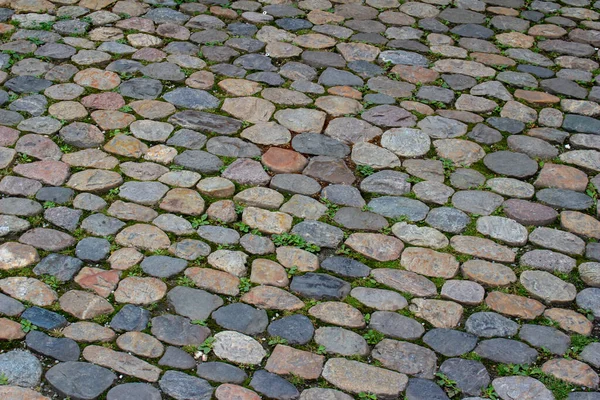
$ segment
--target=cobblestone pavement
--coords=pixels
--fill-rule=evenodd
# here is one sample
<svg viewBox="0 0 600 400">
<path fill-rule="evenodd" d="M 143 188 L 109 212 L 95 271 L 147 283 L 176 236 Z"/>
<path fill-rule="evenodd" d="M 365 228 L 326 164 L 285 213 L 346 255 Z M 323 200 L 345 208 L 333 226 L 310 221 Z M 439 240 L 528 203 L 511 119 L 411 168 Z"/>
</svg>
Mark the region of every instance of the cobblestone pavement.
<svg viewBox="0 0 600 400">
<path fill-rule="evenodd" d="M 394 399 L 599 400 L 600 251 L 597 195 L 600 184 L 600 0 L 479 0 L 259 0 L 0 0 L 0 399 L 209 400 L 299 399 L 304 400 Z"/>
</svg>

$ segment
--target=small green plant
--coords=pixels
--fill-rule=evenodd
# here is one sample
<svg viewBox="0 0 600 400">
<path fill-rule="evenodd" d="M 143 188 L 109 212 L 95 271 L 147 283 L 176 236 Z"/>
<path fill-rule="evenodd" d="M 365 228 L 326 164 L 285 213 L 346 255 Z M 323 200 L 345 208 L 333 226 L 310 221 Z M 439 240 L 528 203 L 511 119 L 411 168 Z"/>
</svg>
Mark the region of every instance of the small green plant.
<svg viewBox="0 0 600 400">
<path fill-rule="evenodd" d="M 325 346 L 323 345 L 319 345 L 316 351 L 317 354 L 321 355 L 326 354 L 327 351 Z"/>
<path fill-rule="evenodd" d="M 371 319 L 371 315 L 370 313 L 366 313 L 364 316 L 364 320 L 366 324 L 369 324 Z"/>
<path fill-rule="evenodd" d="M 124 106 L 120 108 L 119 107 L 119 111 L 124 112 L 129 112 L 133 111 L 132 107 L 128 105 L 126 105 Z"/>
<path fill-rule="evenodd" d="M 295 265 L 288 269 L 288 274 L 287 272 L 288 278 L 290 278 L 298 274 L 298 267 Z"/>
<path fill-rule="evenodd" d="M 179 165 L 171 164 L 169 167 L 170 170 L 173 171 L 181 171 L 185 168 L 183 166 Z"/>
<path fill-rule="evenodd" d="M 364 334 L 363 337 L 367 342 L 367 343 L 371 345 L 375 345 L 379 343 L 380 341 L 384 339 L 385 335 L 375 330 L 370 329 L 367 333 Z"/>
<path fill-rule="evenodd" d="M 204 320 L 193 320 L 192 319 L 191 324 L 203 326 L 207 326 L 207 322 Z"/>
<path fill-rule="evenodd" d="M 43 207 L 44 209 L 53 208 L 57 206 L 55 202 L 50 201 L 46 201 L 43 203 Z"/>
<path fill-rule="evenodd" d="M 377 400 L 377 396 L 376 395 L 372 393 L 360 392 L 358 395 L 359 400 L 360 399 L 371 400 Z"/>
<path fill-rule="evenodd" d="M 26 39 L 34 44 L 39 45 L 41 45 L 45 43 L 44 41 L 36 37 L 30 37 Z"/>
<path fill-rule="evenodd" d="M 288 343 L 287 340 L 278 336 L 276 336 L 271 338 L 270 338 L 268 342 L 269 345 L 283 344 L 287 344 Z"/>
<path fill-rule="evenodd" d="M 461 391 L 457 386 L 456 381 L 451 379 L 444 374 L 439 371 L 436 375 L 436 381 L 439 386 L 444 390 L 449 398 L 453 398 L 459 395 Z"/>
<path fill-rule="evenodd" d="M 216 340 L 215 338 L 211 336 L 206 339 L 202 344 L 198 346 L 198 350 L 202 352 L 204 354 L 209 354 L 211 351 L 213 347 Z"/>
<path fill-rule="evenodd" d="M 38 329 L 31 321 L 24 319 L 23 318 L 20 322 L 22 331 L 26 333 L 27 333 L 33 330 L 37 330 Z"/>
<path fill-rule="evenodd" d="M 207 214 L 204 214 L 197 218 L 193 218 L 191 221 L 192 227 L 194 229 L 196 229 L 201 226 L 208 225 L 209 225 L 208 216 Z"/>
<path fill-rule="evenodd" d="M 359 175 L 366 177 L 374 174 L 376 172 L 375 171 L 371 166 L 367 165 L 357 165 L 356 169 Z"/>
<path fill-rule="evenodd" d="M 251 228 L 251 227 L 243 222 L 236 222 L 235 224 L 234 222 L 234 227 L 237 229 L 241 232 L 246 233 L 250 232 Z"/>
<path fill-rule="evenodd" d="M 351 249 L 349 248 L 344 244 L 343 244 L 336 250 L 336 254 L 350 255 L 351 253 Z"/>
<path fill-rule="evenodd" d="M 495 393 L 495 389 L 491 385 L 484 389 L 482 394 L 483 398 L 485 398 L 493 400 L 498 400 L 500 399 L 496 392 Z"/>
<path fill-rule="evenodd" d="M 368 206 L 369 205 L 365 205 L 363 206 L 362 206 L 361 210 L 364 211 L 371 211 L 373 210 L 372 207 Z"/>
<path fill-rule="evenodd" d="M 22 163 L 28 163 L 32 162 L 32 161 L 31 157 L 26 154 L 22 153 L 21 155 L 20 153 L 19 161 Z"/>
<path fill-rule="evenodd" d="M 240 293 L 246 293 L 250 291 L 251 287 L 251 283 L 249 279 L 247 278 L 242 278 L 244 277 L 240 278 L 239 289 Z"/>
<path fill-rule="evenodd" d="M 56 277 L 51 275 L 47 275 L 42 278 L 42 281 L 53 289 L 55 290 L 59 287 L 61 283 Z"/>
<path fill-rule="evenodd" d="M 442 167 L 443 167 L 446 178 L 449 178 L 450 174 L 456 170 L 456 167 L 453 161 L 449 159 L 448 159 L 443 158 L 439 160 L 442 162 Z"/>
<path fill-rule="evenodd" d="M 273 242 L 277 246 L 292 246 L 300 248 L 312 253 L 317 253 L 320 251 L 320 247 L 314 244 L 306 242 L 305 239 L 295 234 L 285 233 L 274 235 L 272 237 Z"/>
<path fill-rule="evenodd" d="M 195 287 L 195 284 L 193 280 L 186 276 L 182 276 L 178 278 L 177 278 L 176 282 L 177 286 Z"/>
<path fill-rule="evenodd" d="M 3 373 L 1 374 L 0 375 L 0 386 L 8 385 L 9 384 L 9 380 L 7 376 Z"/>
</svg>

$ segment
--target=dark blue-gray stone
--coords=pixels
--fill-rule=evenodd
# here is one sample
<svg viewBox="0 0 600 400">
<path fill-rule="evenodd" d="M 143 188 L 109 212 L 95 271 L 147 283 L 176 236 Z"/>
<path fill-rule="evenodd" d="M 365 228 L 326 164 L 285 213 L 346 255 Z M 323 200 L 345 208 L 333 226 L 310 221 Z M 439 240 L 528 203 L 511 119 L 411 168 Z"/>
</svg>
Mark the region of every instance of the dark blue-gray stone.
<svg viewBox="0 0 600 400">
<path fill-rule="evenodd" d="M 17 316 L 21 314 L 25 309 L 22 303 L 10 297 L 0 293 L 0 315 L 13 316 Z"/>
<path fill-rule="evenodd" d="M 486 120 L 488 124 L 502 132 L 506 132 L 512 134 L 516 134 L 522 132 L 525 128 L 525 124 L 520 121 L 508 118 L 502 117 L 491 117 Z"/>
<path fill-rule="evenodd" d="M 206 174 L 217 173 L 224 164 L 217 156 L 201 150 L 186 150 L 174 158 L 174 163 L 190 170 Z"/>
<path fill-rule="evenodd" d="M 423 337 L 423 342 L 425 343 L 435 351 L 447 357 L 453 357 L 468 353 L 474 349 L 477 343 L 477 336 L 464 332 L 456 330 L 440 328 L 441 329 L 433 329 L 427 332 Z"/>
<path fill-rule="evenodd" d="M 234 303 L 220 308 L 212 313 L 212 317 L 217 324 L 225 329 L 237 331 L 249 335 L 256 335 L 265 331 L 269 322 L 268 316 L 265 310 L 257 309 L 249 305 L 241 303 Z"/>
<path fill-rule="evenodd" d="M 77 361 L 80 355 L 80 350 L 78 345 L 74 340 L 67 338 L 56 338 L 39 331 L 33 330 L 28 333 L 26 337 L 26 345 L 33 351 L 60 361 Z"/>
<path fill-rule="evenodd" d="M 538 356 L 538 352 L 525 344 L 515 340 L 499 338 L 495 339 L 491 339 L 480 342 L 474 351 L 477 354 L 482 357 L 496 362 L 510 364 L 529 364 L 534 363 Z"/>
<path fill-rule="evenodd" d="M 66 318 L 61 315 L 51 311 L 35 306 L 34 306 L 27 309 L 21 314 L 21 318 L 29 321 L 34 325 L 41 329 L 48 330 L 48 331 L 64 327 L 68 324 Z"/>
<path fill-rule="evenodd" d="M 320 300 L 342 300 L 349 294 L 351 287 L 349 283 L 335 277 L 326 274 L 316 273 L 306 273 L 306 274 L 293 277 L 290 287 L 290 290 L 304 297 Z"/>
<path fill-rule="evenodd" d="M 356 260 L 350 258 L 338 256 L 334 256 L 327 258 L 321 262 L 321 268 L 335 273 L 342 276 L 357 278 L 358 277 L 365 277 L 369 275 L 371 270 L 368 266 Z"/>
<path fill-rule="evenodd" d="M 535 347 L 545 349 L 553 354 L 562 355 L 567 351 L 571 343 L 570 337 L 553 327 L 529 324 L 524 324 L 519 331 L 519 337 L 526 342 Z"/>
<path fill-rule="evenodd" d="M 83 220 L 81 224 L 81 228 L 93 235 L 100 236 L 105 236 L 114 235 L 121 229 L 125 226 L 125 223 L 116 218 L 107 216 L 99 213 L 91 215 Z"/>
<path fill-rule="evenodd" d="M 314 328 L 311 321 L 304 315 L 297 314 L 295 315 L 287 316 L 272 322 L 267 329 L 269 334 L 275 337 L 280 337 L 287 340 L 287 343 L 291 345 L 297 344 L 302 345 L 308 343 L 312 338 L 314 334 Z"/>
<path fill-rule="evenodd" d="M 265 83 L 271 86 L 281 86 L 285 81 L 278 73 L 265 71 L 258 72 L 252 73 L 246 76 L 246 79 L 253 81 Z"/>
<path fill-rule="evenodd" d="M 248 375 L 241 369 L 235 366 L 221 362 L 205 362 L 198 365 L 197 372 L 198 376 L 210 381 L 222 383 L 229 383 L 242 384 L 247 379 Z"/>
<path fill-rule="evenodd" d="M 162 398 L 160 391 L 149 384 L 143 383 L 126 383 L 113 387 L 107 394 L 106 400 L 161 400 Z"/>
<path fill-rule="evenodd" d="M 203 290 L 181 286 L 177 286 L 170 291 L 167 295 L 168 302 L 174 308 L 176 313 L 189 318 L 192 320 L 206 320 L 214 310 L 223 305 L 223 300 L 218 296 L 207 292 Z"/>
<path fill-rule="evenodd" d="M 49 275 L 53 276 L 60 281 L 66 282 L 72 280 L 75 275 L 82 268 L 83 263 L 80 259 L 62 254 L 53 253 L 43 258 L 32 271 L 37 275 Z"/>
<path fill-rule="evenodd" d="M 145 258 L 140 265 L 143 271 L 149 275 L 160 278 L 167 278 L 172 276 L 178 274 L 185 269 L 187 265 L 187 261 L 179 258 L 158 255 L 156 256 L 150 256 Z"/>
<path fill-rule="evenodd" d="M 568 114 L 564 117 L 562 128 L 568 131 L 573 132 L 595 134 L 600 134 L 600 119 L 578 115 Z"/>
<path fill-rule="evenodd" d="M 13 78 L 5 82 L 4 85 L 7 88 L 17 93 L 35 93 L 43 91 L 52 85 L 52 82 L 48 80 L 26 75 L 22 75 Z"/>
<path fill-rule="evenodd" d="M 303 238 L 309 243 L 315 244 L 321 247 L 332 248 L 336 248 L 342 241 L 344 237 L 344 233 L 340 228 L 318 221 L 314 221 L 306 220 L 295 225 L 291 232 Z"/>
<path fill-rule="evenodd" d="M 465 328 L 468 332 L 480 337 L 510 337 L 516 335 L 519 328 L 519 325 L 515 322 L 499 314 L 492 312 L 476 312 L 470 316 L 465 323 Z"/>
<path fill-rule="evenodd" d="M 481 25 L 473 24 L 463 24 L 455 27 L 449 32 L 464 37 L 474 38 L 481 39 L 489 39 L 494 35 L 494 31 Z"/>
<path fill-rule="evenodd" d="M 284 400 L 290 400 L 297 399 L 300 394 L 294 385 L 278 375 L 262 370 L 260 370 L 255 372 L 249 386 L 259 393 L 271 399 Z"/>
<path fill-rule="evenodd" d="M 45 376 L 50 385 L 61 395 L 73 399 L 91 400 L 95 399 L 107 390 L 114 382 L 118 377 L 108 369 L 92 364 L 85 362 L 63 362 L 56 365 L 49 369 Z"/>
<path fill-rule="evenodd" d="M 13 350 L 0 354 L 0 376 L 4 377 L 6 381 L 4 384 L 33 388 L 39 385 L 42 372 L 42 366 L 38 358 L 28 351 L 22 350 Z"/>
<path fill-rule="evenodd" d="M 242 122 L 236 119 L 194 110 L 187 110 L 174 114 L 169 118 L 169 122 L 186 128 L 203 132 L 213 133 L 227 135 L 235 134 L 242 126 Z"/>
<path fill-rule="evenodd" d="M 177 347 L 172 346 L 168 346 L 165 351 L 162 357 L 158 362 L 159 365 L 179 369 L 185 369 L 183 370 L 191 369 L 196 367 L 196 362 L 192 356 L 186 352 Z"/>
<path fill-rule="evenodd" d="M 159 80 L 147 78 L 134 78 L 122 82 L 119 87 L 119 91 L 123 96 L 138 99 L 156 99 L 162 91 L 163 87 Z"/>
<path fill-rule="evenodd" d="M 184 373 L 176 371 L 166 371 L 158 383 L 162 391 L 167 395 L 177 400 L 210 400 L 214 389 L 206 380 L 199 378 L 193 377 Z"/>
<path fill-rule="evenodd" d="M 464 394 L 476 396 L 480 394 L 490 384 L 490 376 L 484 365 L 479 361 L 456 358 L 445 360 L 440 367 L 440 372 L 444 374 L 450 379 L 456 382 L 456 385 Z"/>
<path fill-rule="evenodd" d="M 445 392 L 437 385 L 431 380 L 419 378 L 413 378 L 409 380 L 408 385 L 406 389 L 405 396 L 406 400 L 449 400 L 449 399 Z"/>
<path fill-rule="evenodd" d="M 111 328 L 117 331 L 141 331 L 147 328 L 150 317 L 150 312 L 144 308 L 130 304 L 126 304 L 112 319 L 110 323 Z"/>
<path fill-rule="evenodd" d="M 537 172 L 538 164 L 528 156 L 524 154 L 507 151 L 499 151 L 486 155 L 483 161 L 486 167 L 498 174 L 519 178 L 527 178 L 532 176 Z"/>
<path fill-rule="evenodd" d="M 594 202 L 592 198 L 583 193 L 565 189 L 548 188 L 540 190 L 536 194 L 536 198 L 542 203 L 557 209 L 561 209 L 584 210 L 592 206 Z"/>
<path fill-rule="evenodd" d="M 80 259 L 84 261 L 93 262 L 98 262 L 105 259 L 109 255 L 110 251 L 110 243 L 107 239 L 99 238 L 88 237 L 81 240 L 77 243 L 75 251 L 76 256 Z"/>
<path fill-rule="evenodd" d="M 364 84 L 363 80 L 359 77 L 349 72 L 330 67 L 323 72 L 321 74 L 318 80 L 318 83 L 325 86 L 336 86 L 340 85 L 355 86 L 361 86 Z"/>
<path fill-rule="evenodd" d="M 291 18 L 282 18 L 275 21 L 276 25 L 283 29 L 287 31 L 294 31 L 312 28 L 313 24 L 308 21 L 303 19 Z"/>
<path fill-rule="evenodd" d="M 168 102 L 180 108 L 188 108 L 196 110 L 211 109 L 216 108 L 219 104 L 219 100 L 207 92 L 203 90 L 182 87 L 166 93 L 162 97 Z"/>
<path fill-rule="evenodd" d="M 72 189 L 60 187 L 42 187 L 36 194 L 36 199 L 44 202 L 48 201 L 63 205 L 71 202 L 75 196 L 75 193 Z"/>
<path fill-rule="evenodd" d="M 368 205 L 374 213 L 376 213 L 388 218 L 393 218 L 406 217 L 411 221 L 421 221 L 425 219 L 429 211 L 429 207 L 424 203 L 420 201 L 404 197 L 388 196 L 383 196 L 374 199 L 369 202 Z"/>
<path fill-rule="evenodd" d="M 303 133 L 293 137 L 292 144 L 293 149 L 303 154 L 329 156 L 339 158 L 346 157 L 350 152 L 349 146 L 339 141 L 328 136 L 316 133 Z"/>
</svg>

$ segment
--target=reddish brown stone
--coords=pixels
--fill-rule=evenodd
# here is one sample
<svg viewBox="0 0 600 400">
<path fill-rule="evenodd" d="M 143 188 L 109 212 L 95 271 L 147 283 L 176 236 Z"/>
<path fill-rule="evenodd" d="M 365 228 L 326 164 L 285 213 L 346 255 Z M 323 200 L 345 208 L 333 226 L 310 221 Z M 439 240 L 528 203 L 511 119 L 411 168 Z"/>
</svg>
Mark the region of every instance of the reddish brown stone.
<svg viewBox="0 0 600 400">
<path fill-rule="evenodd" d="M 485 302 L 491 309 L 502 314 L 525 319 L 534 319 L 543 313 L 545 306 L 538 301 L 521 296 L 496 292 L 490 292 L 486 298 Z"/>
<path fill-rule="evenodd" d="M 588 387 L 594 389 L 598 388 L 599 380 L 598 374 L 588 365 L 582 362 L 576 360 L 562 359 L 554 359 L 548 361 L 542 365 L 542 371 L 559 379 L 575 385 Z"/>
<path fill-rule="evenodd" d="M 34 278 L 16 277 L 11 277 L 0 280 L 0 290 L 6 294 L 18 300 L 30 302 L 35 305 L 43 307 L 52 305 L 58 298 L 57 293 L 44 283 Z"/>
<path fill-rule="evenodd" d="M 21 339 L 26 336 L 21 327 L 21 324 L 5 318 L 0 318 L 0 341 L 5 340 L 12 340 Z M 0 397 L 0 398 L 4 399 L 4 397 Z M 2 388 L 0 385 L 0 389 Z"/>
<path fill-rule="evenodd" d="M 516 98 L 522 99 L 529 103 L 542 106 L 544 105 L 553 104 L 560 102 L 560 98 L 556 96 L 547 93 L 534 91 L 530 91 L 519 89 L 517 89 L 514 94 Z"/>
<path fill-rule="evenodd" d="M 362 93 L 359 91 L 351 87 L 347 86 L 335 86 L 328 89 L 328 94 L 339 96 L 346 97 L 358 100 L 362 99 Z"/>
<path fill-rule="evenodd" d="M 559 323 L 560 328 L 568 332 L 572 332 L 580 335 L 589 336 L 591 333 L 594 325 L 583 315 L 575 311 L 566 309 L 556 308 L 551 308 L 544 311 L 544 316 Z"/>
<path fill-rule="evenodd" d="M 563 211 L 561 214 L 561 227 L 575 234 L 589 238 L 600 239 L 600 222 L 594 217 L 575 211 Z"/>
<path fill-rule="evenodd" d="M 13 172 L 28 178 L 35 179 L 52 186 L 60 186 L 64 184 L 69 174 L 70 169 L 68 164 L 59 161 L 49 160 L 43 160 L 30 163 L 17 165 L 13 168 Z"/>
<path fill-rule="evenodd" d="M 576 168 L 565 165 L 558 164 L 546 163 L 543 167 L 534 183 L 535 188 L 555 188 L 579 191 L 585 191 L 588 184 L 588 179 L 587 174 Z"/>
<path fill-rule="evenodd" d="M 14 386 L 0 386 L 0 398 L 4 400 L 50 400 L 50 398 L 43 395 L 31 389 Z"/>
<path fill-rule="evenodd" d="M 0 146 L 11 146 L 15 144 L 19 137 L 19 131 L 8 127 L 2 126 L 0 126 Z"/>
<path fill-rule="evenodd" d="M 260 308 L 267 309 L 293 311 L 298 310 L 304 307 L 304 303 L 298 298 L 285 290 L 274 287 L 266 286 L 258 286 L 253 288 L 243 296 L 240 301 L 254 305 Z"/>
<path fill-rule="evenodd" d="M 432 82 L 438 79 L 439 73 L 430 69 L 418 66 L 397 65 L 392 68 L 391 72 L 399 75 L 399 77 L 403 80 L 414 84 L 419 83 L 423 83 L 423 84 Z"/>
<path fill-rule="evenodd" d="M 208 268 L 191 267 L 185 270 L 185 275 L 189 278 L 193 280 L 197 287 L 219 294 L 235 296 L 239 295 L 239 278 L 236 277 L 229 273 Z"/>
<path fill-rule="evenodd" d="M 252 391 L 243 387 L 233 384 L 222 384 L 216 389 L 215 393 L 215 397 L 219 400 L 259 400 L 261 399 L 259 395 Z"/>
<path fill-rule="evenodd" d="M 18 268 L 22 268 L 33 264 L 39 262 L 39 256 L 36 249 L 29 245 L 22 244 L 15 242 L 6 242 L 0 246 L 0 270 L 8 270 Z"/>
<path fill-rule="evenodd" d="M 490 65 L 494 66 L 498 65 L 505 66 L 512 66 L 516 65 L 516 62 L 510 58 L 503 56 L 495 54 L 485 53 L 479 53 L 473 52 L 475 53 L 471 53 L 471 57 L 476 61 L 486 65 Z"/>
<path fill-rule="evenodd" d="M 98 268 L 88 267 L 84 267 L 74 279 L 82 288 L 91 290 L 103 297 L 107 298 L 114 289 L 119 281 L 119 272 L 115 270 L 105 270 Z"/>
<path fill-rule="evenodd" d="M 541 204 L 519 199 L 508 199 L 503 204 L 503 210 L 506 216 L 526 226 L 534 225 L 535 226 L 543 226 L 552 224 L 558 216 L 558 212 L 550 207 Z"/>
<path fill-rule="evenodd" d="M 100 315 L 113 313 L 114 309 L 108 301 L 101 297 L 86 291 L 72 290 L 64 294 L 59 300 L 61 308 L 66 312 L 80 319 L 91 319 Z"/>
<path fill-rule="evenodd" d="M 262 163 L 275 173 L 296 173 L 302 171 L 309 161 L 302 155 L 292 150 L 289 150 L 276 147 L 271 147 L 262 155 Z"/>
<path fill-rule="evenodd" d="M 88 108 L 106 110 L 116 110 L 124 106 L 125 102 L 123 98 L 120 94 L 112 92 L 103 92 L 105 93 L 93 94 L 89 95 L 81 99 L 81 104 Z"/>
<path fill-rule="evenodd" d="M 77 73 L 74 77 L 74 81 L 81 86 L 85 86 L 100 90 L 109 90 L 113 89 L 119 85 L 121 81 L 119 75 L 113 72 L 94 68 L 88 68 Z"/>
<path fill-rule="evenodd" d="M 281 375 L 286 375 L 291 374 L 306 379 L 318 379 L 322 370 L 325 357 L 321 355 L 317 355 L 307 351 L 300 350 L 287 346 L 279 344 L 275 348 L 267 361 L 265 368 L 267 371 Z"/>
<path fill-rule="evenodd" d="M 200 215 L 204 212 L 205 202 L 197 191 L 190 189 L 180 188 L 176 188 L 169 191 L 165 196 L 160 204 L 160 208 L 167 211 L 188 215 Z"/>
<path fill-rule="evenodd" d="M 145 277 L 127 277 L 120 282 L 118 287 L 114 294 L 114 298 L 116 302 L 143 305 L 150 304 L 160 300 L 165 296 L 167 289 L 166 284 L 157 278 Z"/>
<path fill-rule="evenodd" d="M 119 111 L 109 110 L 100 110 L 94 111 L 91 115 L 92 119 L 99 125 L 101 129 L 106 130 L 110 130 L 123 129 L 129 126 L 136 119 L 133 115 L 125 113 Z"/>
<path fill-rule="evenodd" d="M 250 280 L 254 283 L 282 287 L 286 287 L 289 283 L 289 281 L 286 270 L 279 264 L 273 261 L 266 259 L 257 259 L 252 262 Z"/>
</svg>

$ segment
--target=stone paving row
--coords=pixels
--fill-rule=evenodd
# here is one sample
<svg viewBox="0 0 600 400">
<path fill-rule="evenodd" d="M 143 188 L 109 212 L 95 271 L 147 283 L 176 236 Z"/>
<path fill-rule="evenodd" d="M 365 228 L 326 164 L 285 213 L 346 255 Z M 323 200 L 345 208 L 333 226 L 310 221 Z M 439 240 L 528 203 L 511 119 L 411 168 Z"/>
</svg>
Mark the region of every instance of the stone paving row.
<svg viewBox="0 0 600 400">
<path fill-rule="evenodd" d="M 0 400 L 96 399 L 117 400 L 394 399 L 599 400 L 600 238 L 597 197 L 600 180 L 600 1 L 586 0 L 300 0 L 0 0 Z"/>
</svg>

